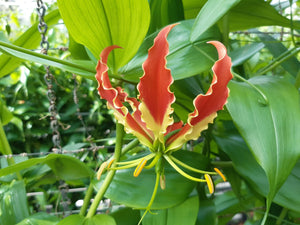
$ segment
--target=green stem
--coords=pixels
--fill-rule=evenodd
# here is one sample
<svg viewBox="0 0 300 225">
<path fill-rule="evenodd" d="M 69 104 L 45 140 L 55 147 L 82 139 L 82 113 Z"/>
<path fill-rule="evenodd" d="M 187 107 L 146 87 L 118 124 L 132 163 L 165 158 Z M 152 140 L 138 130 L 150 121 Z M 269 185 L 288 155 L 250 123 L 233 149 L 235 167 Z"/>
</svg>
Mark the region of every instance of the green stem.
<svg viewBox="0 0 300 225">
<path fill-rule="evenodd" d="M 257 73 L 256 75 L 263 75 L 272 70 L 276 67 L 280 65 L 282 63 L 290 58 L 300 52 L 300 47 L 296 48 L 294 48 L 286 52 L 285 52 L 274 60 L 267 66 L 262 70 Z"/>
<path fill-rule="evenodd" d="M 288 210 L 287 208 L 283 208 L 277 220 L 275 225 L 281 225 L 284 219 L 287 214 Z"/>
<path fill-rule="evenodd" d="M 93 185 L 91 182 L 90 184 L 85 195 L 82 207 L 81 207 L 79 215 L 84 216 L 89 205 L 89 203 L 93 193 Z"/>
<path fill-rule="evenodd" d="M 155 199 L 158 188 L 160 178 L 160 174 L 158 173 L 156 173 L 156 178 L 155 185 L 150 201 L 148 204 L 148 207 L 147 205 L 146 210 L 142 216 L 138 224 L 139 225 L 140 225 L 142 221 L 148 212 L 149 211 L 150 211 L 152 205 Z"/>
<path fill-rule="evenodd" d="M 16 164 L 13 158 L 14 157 L 9 157 L 9 155 L 12 155 L 12 151 L 8 141 L 6 137 L 6 135 L 4 131 L 1 119 L 0 120 L 0 148 L 1 146 L 0 152 L 4 155 L 8 155 L 7 160 L 8 166 Z M 16 172 L 16 173 L 18 180 L 22 180 L 22 176 L 21 175 L 19 172 Z"/>
<path fill-rule="evenodd" d="M 114 170 L 110 170 L 105 178 L 103 183 L 95 197 L 93 202 L 87 214 L 86 218 L 90 218 L 95 215 L 97 208 L 105 193 L 109 186 L 112 181 L 116 171 Z M 115 163 L 119 161 L 121 155 L 123 138 L 124 136 L 124 126 L 118 123 L 116 125 L 116 140 L 114 156 L 115 161 L 114 161 L 112 166 L 114 166 Z"/>
</svg>

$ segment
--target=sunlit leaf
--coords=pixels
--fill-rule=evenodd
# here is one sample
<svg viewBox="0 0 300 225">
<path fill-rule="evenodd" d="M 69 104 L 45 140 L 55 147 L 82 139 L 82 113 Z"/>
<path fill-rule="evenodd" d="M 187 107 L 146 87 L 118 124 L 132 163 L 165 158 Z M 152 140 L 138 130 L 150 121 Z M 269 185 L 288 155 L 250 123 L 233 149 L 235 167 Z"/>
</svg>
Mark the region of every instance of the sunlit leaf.
<svg viewBox="0 0 300 225">
<path fill-rule="evenodd" d="M 150 20 L 150 12 L 148 2 L 147 0 L 141 0 L 137 1 L 133 0 L 124 0 L 120 1 L 114 0 L 92 0 L 88 1 L 82 0 L 58 0 L 58 4 L 60 12 L 65 24 L 75 41 L 87 47 L 97 59 L 105 47 L 113 45 L 118 45 L 124 48 L 123 50 L 118 50 L 113 53 L 113 57 L 109 61 L 109 65 L 116 69 L 128 62 L 130 58 L 132 58 L 138 49 L 147 32 Z"/>
</svg>

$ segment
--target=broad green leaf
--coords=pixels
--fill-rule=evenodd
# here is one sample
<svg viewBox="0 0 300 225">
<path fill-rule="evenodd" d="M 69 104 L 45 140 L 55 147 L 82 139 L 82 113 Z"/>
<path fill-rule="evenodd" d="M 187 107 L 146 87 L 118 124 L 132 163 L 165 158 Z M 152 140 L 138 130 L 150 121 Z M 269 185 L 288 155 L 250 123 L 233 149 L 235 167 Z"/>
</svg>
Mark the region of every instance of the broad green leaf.
<svg viewBox="0 0 300 225">
<path fill-rule="evenodd" d="M 18 39 L 13 42 L 14 45 L 22 47 L 28 49 L 35 49 L 39 44 L 41 40 L 41 36 L 38 30 L 38 22 L 33 25 L 21 35 Z M 2 54 L 0 57 L 0 78 L 14 71 L 20 64 L 23 60 L 23 58 L 19 59 L 6 55 Z M 54 10 L 45 16 L 45 23 L 50 27 L 53 25 L 57 24 L 57 23 L 60 18 L 59 12 L 58 10 Z"/>
<path fill-rule="evenodd" d="M 198 196 L 194 196 L 189 198 L 182 203 L 174 207 L 167 209 L 163 210 L 159 210 L 157 214 L 156 213 L 154 214 L 148 213 L 143 220 L 143 225 L 183 225 L 181 224 L 190 225 L 195 225 L 199 208 L 199 201 Z M 141 210 L 141 214 L 145 213 Z"/>
<path fill-rule="evenodd" d="M 265 45 L 262 43 L 251 43 L 253 44 L 246 45 L 233 50 L 234 51 L 229 52 L 229 56 L 231 57 L 232 61 L 232 66 L 237 66 L 242 64 L 250 58 L 255 54 L 261 50 Z"/>
<path fill-rule="evenodd" d="M 228 1 L 220 0 L 208 0 L 204 6 L 201 9 L 195 20 L 195 22 L 191 31 L 190 40 L 192 42 L 194 42 L 198 40 L 201 35 L 205 32 L 212 26 L 216 23 L 233 7 L 241 1 L 242 0 L 226 0 Z"/>
<path fill-rule="evenodd" d="M 134 167 L 133 169 L 119 170 L 117 172 L 105 195 L 106 197 L 111 199 L 114 201 L 127 206 L 135 208 L 146 208 L 152 195 L 155 181 L 155 173 L 154 168 L 150 169 L 144 169 L 138 177 L 133 177 Z M 166 186 L 165 190 L 158 189 L 156 197 L 152 206 L 152 209 L 162 209 L 172 207 L 184 201 L 196 185 L 196 183 L 187 179 L 178 173 L 166 162 L 165 166 Z M 186 151 L 179 151 L 174 153 L 174 156 L 186 163 L 196 168 L 205 169 L 208 162 L 206 158 L 197 153 Z M 185 172 L 198 176 L 188 171 L 187 171 Z M 101 182 L 96 186 L 97 187 L 101 186 Z"/>
<path fill-rule="evenodd" d="M 125 207 L 127 208 L 121 208 L 116 211 L 115 211 L 110 214 L 115 220 L 117 225 L 129 225 L 138 224 L 138 223 L 140 219 L 140 214 L 138 210 L 135 210 L 131 208 Z"/>
<path fill-rule="evenodd" d="M 217 142 L 219 147 L 229 156 L 233 163 L 233 166 L 238 173 L 243 177 L 252 188 L 254 190 L 267 198 L 269 187 L 266 175 L 264 171 L 256 161 L 254 157 L 251 153 L 245 142 L 237 132 L 226 130 L 222 133 L 219 133 L 214 136 Z M 279 190 L 274 199 L 274 202 L 284 207 L 300 212 L 300 197 L 298 194 L 300 183 L 300 161 L 299 159 L 295 166 L 285 182 Z"/>
<path fill-rule="evenodd" d="M 73 215 L 71 215 L 67 217 L 60 221 L 57 225 L 84 225 L 85 217 L 77 214 Z"/>
<path fill-rule="evenodd" d="M 269 184 L 269 189 L 267 197 L 269 206 L 275 195 L 290 173 L 300 155 L 300 115 L 299 98 L 297 90 L 293 86 L 281 78 L 261 76 L 249 80 L 249 82 L 259 88 L 266 97 L 268 102 L 264 102 L 261 96 L 257 90 L 245 83 L 231 82 L 229 86 L 231 92 L 228 101 L 227 107 L 239 131 L 246 141 L 257 161 L 264 170 L 267 176 Z"/>
<path fill-rule="evenodd" d="M 113 217 L 110 216 L 105 214 L 99 214 L 97 215 L 96 215 L 90 218 L 86 218 L 84 222 L 84 225 L 101 225 L 99 224 L 104 225 L 117 225 Z"/>
<path fill-rule="evenodd" d="M 15 225 L 56 225 L 58 223 L 59 219 L 57 217 L 44 212 L 41 212 L 34 214 L 28 217 L 17 224 Z"/>
<path fill-rule="evenodd" d="M 264 26 L 275 25 L 286 27 L 290 27 L 290 20 L 284 17 L 272 6 L 268 2 L 259 0 L 243 0 L 233 8 L 228 15 L 229 16 L 228 21 L 230 31 L 244 30 L 246 29 Z M 294 28 L 300 29 L 300 23 L 295 21 Z"/>
<path fill-rule="evenodd" d="M 197 216 L 197 220 L 195 225 L 215 225 L 217 221 L 216 218 L 216 208 L 213 200 L 211 199 L 207 199 L 205 200 L 200 200 L 199 203 L 199 211 Z"/>
<path fill-rule="evenodd" d="M 15 224 L 19 222 L 25 218 L 29 216 L 29 210 L 27 204 L 27 200 L 25 186 L 23 181 L 14 181 L 9 185 L 2 185 L 0 189 L 0 207 L 1 211 L 0 216 L 0 224 L 3 225 L 10 225 Z"/>
<path fill-rule="evenodd" d="M 53 171 L 56 175 L 62 179 L 67 180 L 75 180 L 84 178 L 88 178 L 94 174 L 84 163 L 77 159 L 73 157 L 65 155 L 57 154 L 51 154 L 45 157 L 29 159 L 23 162 L 15 164 L 16 165 L 9 166 L 0 170 L 0 176 L 4 176 L 9 174 L 14 173 L 37 164 L 47 164 Z"/>
<path fill-rule="evenodd" d="M 88 78 L 94 78 L 96 71 L 94 67 L 94 64 L 90 61 L 81 60 L 77 60 L 76 63 L 74 63 L 46 55 L 31 51 L 27 49 L 19 47 L 18 46 L 7 43 L 0 41 L 0 50 L 9 55 L 17 57 L 23 60 L 26 60 L 55 67 L 59 68 L 63 70 L 71 72 L 77 74 L 82 75 Z"/>
<path fill-rule="evenodd" d="M 151 20 L 148 32 L 148 34 L 150 34 L 169 24 L 171 24 L 179 21 L 184 20 L 184 15 L 182 1 L 180 0 L 149 0 L 150 9 L 151 13 Z"/>
<path fill-rule="evenodd" d="M 288 50 L 279 40 L 277 40 L 268 34 L 260 33 L 258 35 L 261 40 L 265 45 L 266 47 L 271 53 L 274 57 L 275 58 L 276 58 L 285 53 L 289 51 Z M 289 72 L 292 76 L 297 77 L 298 74 L 300 70 L 300 63 L 296 56 L 292 56 L 280 64 L 287 72 Z"/>
<path fill-rule="evenodd" d="M 114 0 L 92 0 L 88 1 L 82 0 L 58 0 L 58 4 L 61 15 L 68 30 L 76 42 L 84 45 L 92 52 L 94 56 L 98 58 L 102 50 L 106 47 L 113 45 L 118 45 L 124 48 L 123 50 L 117 50 L 112 53 L 113 57 L 109 59 L 109 65 L 115 69 L 115 70 L 124 65 L 135 55 L 147 32 L 150 20 L 150 12 L 148 2 L 147 0 L 124 0 L 120 1 Z"/>
<path fill-rule="evenodd" d="M 215 47 L 205 42 L 212 40 L 220 40 L 220 35 L 219 30 L 215 27 L 213 27 L 202 35 L 197 42 L 191 43 L 189 40 L 190 33 L 193 25 L 193 20 L 189 20 L 187 21 L 183 21 L 178 25 L 173 28 L 168 36 L 169 49 L 169 53 L 167 57 L 167 68 L 171 69 L 172 75 L 175 80 L 193 76 L 211 68 L 217 58 Z M 153 41 L 157 34 L 155 33 L 149 36 L 145 39 L 138 52 L 130 62 L 119 70 L 119 74 L 123 74 L 125 79 L 135 82 L 139 82 L 139 78 L 143 73 L 142 64 L 146 59 L 148 55 L 148 49 L 153 45 Z"/>
<path fill-rule="evenodd" d="M 70 51 L 72 59 L 83 60 L 89 60 L 89 57 L 84 46 L 80 44 L 79 44 L 74 40 L 70 34 L 69 35 L 69 46 L 68 50 Z"/>
</svg>

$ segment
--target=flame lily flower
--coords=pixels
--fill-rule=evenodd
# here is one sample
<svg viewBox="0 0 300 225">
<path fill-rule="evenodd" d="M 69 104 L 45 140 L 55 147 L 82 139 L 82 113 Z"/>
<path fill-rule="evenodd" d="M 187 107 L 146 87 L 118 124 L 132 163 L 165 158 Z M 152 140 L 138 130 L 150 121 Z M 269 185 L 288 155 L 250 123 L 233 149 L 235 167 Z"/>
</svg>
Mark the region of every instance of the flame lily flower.
<svg viewBox="0 0 300 225">
<path fill-rule="evenodd" d="M 148 50 L 148 57 L 143 64 L 144 73 L 137 87 L 139 94 L 137 98 L 129 97 L 120 86 L 115 88 L 111 85 L 108 74 L 107 57 L 113 49 L 121 47 L 115 45 L 105 48 L 102 52 L 97 67 L 97 71 L 96 78 L 99 84 L 98 89 L 101 98 L 107 100 L 108 107 L 114 111 L 114 115 L 118 122 L 124 125 L 126 132 L 135 135 L 141 143 L 149 148 L 150 152 L 147 156 L 135 160 L 123 162 L 118 162 L 116 169 L 123 169 L 137 166 L 133 176 L 138 176 L 143 168 L 149 168 L 156 166 L 156 170 L 161 182 L 161 187 L 164 187 L 164 180 L 163 169 L 160 162 L 163 160 L 167 161 L 174 169 L 184 176 L 192 180 L 202 182 L 207 182 L 211 193 L 213 192 L 213 185 L 209 174 L 221 174 L 219 170 L 215 169 L 216 172 L 209 172 L 196 169 L 191 167 L 172 156 L 171 153 L 180 149 L 185 142 L 197 139 L 202 131 L 207 129 L 209 123 L 212 123 L 214 119 L 217 115 L 217 111 L 222 110 L 227 100 L 229 92 L 227 85 L 233 76 L 230 71 L 231 67 L 231 60 L 227 54 L 226 49 L 223 44 L 217 41 L 207 42 L 214 45 L 217 50 L 219 58 L 212 67 L 213 73 L 213 77 L 209 90 L 204 94 L 199 94 L 193 101 L 195 108 L 193 112 L 189 114 L 187 122 L 185 124 L 181 121 L 175 123 L 172 117 L 173 109 L 171 106 L 175 101 L 175 95 L 169 90 L 173 80 L 170 70 L 166 68 L 166 57 L 169 51 L 167 36 L 170 31 L 175 25 L 170 25 L 162 29 L 154 40 L 154 45 Z M 179 168 L 179 166 L 183 167 L 192 171 L 204 174 L 205 179 L 200 179 L 189 175 Z M 153 201 L 157 186 L 149 204 Z M 147 166 L 147 161 L 152 160 Z"/>
</svg>

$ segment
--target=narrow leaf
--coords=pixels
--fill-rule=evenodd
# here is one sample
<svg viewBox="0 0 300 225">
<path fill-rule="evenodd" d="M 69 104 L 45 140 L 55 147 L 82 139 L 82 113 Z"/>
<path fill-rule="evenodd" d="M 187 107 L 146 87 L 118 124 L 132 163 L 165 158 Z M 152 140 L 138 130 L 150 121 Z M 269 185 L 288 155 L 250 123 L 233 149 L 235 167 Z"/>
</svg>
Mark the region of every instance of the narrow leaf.
<svg viewBox="0 0 300 225">
<path fill-rule="evenodd" d="M 26 60 L 38 63 L 56 67 L 61 69 L 67 71 L 84 76 L 88 78 L 94 78 L 94 74 L 96 73 L 95 69 L 90 68 L 94 64 L 89 61 L 79 61 L 78 59 L 76 64 L 69 61 L 65 61 L 57 58 L 46 55 L 45 55 L 23 48 L 4 42 L 0 41 L 0 50 L 9 55 L 17 57 L 23 60 L 25 59 Z"/>
<path fill-rule="evenodd" d="M 39 31 L 38 30 L 38 22 L 33 25 L 21 35 L 18 39 L 13 42 L 14 45 L 29 49 L 33 49 L 37 47 L 39 44 L 41 40 L 41 36 Z M 23 58 L 18 59 L 10 56 L 4 54 L 0 56 L 0 78 L 12 72 L 20 65 L 23 60 Z M 45 23 L 50 27 L 56 24 L 60 18 L 60 15 L 58 10 L 54 10 L 45 16 Z"/>
<path fill-rule="evenodd" d="M 220 0 L 208 0 L 204 6 L 203 6 L 196 19 L 191 32 L 190 41 L 193 42 L 197 41 L 201 35 L 217 22 L 233 7 L 241 1 L 242 0 L 226 0 L 228 1 Z"/>
</svg>

